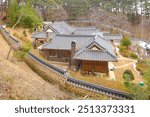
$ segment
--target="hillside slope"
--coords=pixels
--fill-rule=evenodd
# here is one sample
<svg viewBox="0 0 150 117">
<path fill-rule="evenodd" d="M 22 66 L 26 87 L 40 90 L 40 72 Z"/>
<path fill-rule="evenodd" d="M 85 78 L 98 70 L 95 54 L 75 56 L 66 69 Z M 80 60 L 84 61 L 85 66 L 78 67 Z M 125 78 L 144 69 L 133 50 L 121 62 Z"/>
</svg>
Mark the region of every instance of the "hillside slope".
<svg viewBox="0 0 150 117">
<path fill-rule="evenodd" d="M 74 95 L 65 91 L 62 91 L 57 85 L 49 83 L 44 80 L 34 72 L 23 62 L 19 62 L 13 57 L 13 53 L 12 52 L 10 56 L 8 61 L 7 59 L 6 61 L 6 57 L 9 50 L 9 46 L 8 45 L 3 38 L 1 34 L 0 35 L 0 48 L 1 46 L 0 53 L 0 99 L 73 99 L 74 97 Z"/>
<path fill-rule="evenodd" d="M 142 38 L 150 40 L 150 19 L 143 18 L 143 22 L 142 23 L 142 19 L 140 24 L 133 25 L 129 22 L 127 17 L 125 15 L 121 14 L 109 13 L 101 9 L 95 8 L 91 9 L 93 10 L 88 11 L 88 13 L 83 15 L 84 16 L 79 17 L 80 20 L 85 20 L 85 19 L 96 21 L 95 23 L 97 24 L 94 24 L 102 30 L 105 30 L 112 31 L 112 29 L 117 29 L 115 28 L 121 29 L 120 31 L 126 34 L 132 34 L 130 35 L 136 38 Z M 142 32 L 142 25 L 143 27 L 143 35 Z M 114 31 L 117 32 L 117 31 L 118 30 Z"/>
</svg>

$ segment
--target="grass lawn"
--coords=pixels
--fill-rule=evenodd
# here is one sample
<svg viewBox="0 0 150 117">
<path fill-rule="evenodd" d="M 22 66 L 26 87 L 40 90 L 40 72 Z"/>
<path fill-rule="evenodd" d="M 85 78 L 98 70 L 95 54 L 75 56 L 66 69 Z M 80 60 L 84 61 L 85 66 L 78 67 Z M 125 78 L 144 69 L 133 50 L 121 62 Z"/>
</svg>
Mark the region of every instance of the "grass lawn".
<svg viewBox="0 0 150 117">
<path fill-rule="evenodd" d="M 69 72 L 70 76 L 78 79 L 81 80 L 91 83 L 95 84 L 100 85 L 111 88 L 123 91 L 125 91 L 124 85 L 123 82 L 111 80 L 107 77 L 102 77 L 98 75 L 95 76 L 91 75 L 85 75 L 81 74 L 80 70 L 79 72 L 74 72 L 70 70 Z"/>
</svg>

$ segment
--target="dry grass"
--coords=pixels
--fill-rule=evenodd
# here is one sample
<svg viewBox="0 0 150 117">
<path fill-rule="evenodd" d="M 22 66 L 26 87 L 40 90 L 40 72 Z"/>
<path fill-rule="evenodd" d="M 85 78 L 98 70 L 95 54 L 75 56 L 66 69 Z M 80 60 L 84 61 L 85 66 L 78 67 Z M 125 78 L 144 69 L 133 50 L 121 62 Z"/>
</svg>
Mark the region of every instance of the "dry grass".
<svg viewBox="0 0 150 117">
<path fill-rule="evenodd" d="M 14 29 L 13 29 L 9 27 L 5 30 L 11 31 L 10 32 L 11 34 L 17 37 L 17 38 L 22 40 L 23 41 L 27 41 L 28 40 L 32 41 L 32 37 L 31 39 L 32 33 L 29 32 L 29 29 L 25 29 L 17 27 Z M 23 34 L 23 31 L 26 31 L 27 37 Z"/>
<path fill-rule="evenodd" d="M 116 66 L 121 66 L 129 63 L 133 63 L 133 60 L 119 60 L 118 62 L 114 62 L 112 63 Z"/>
<path fill-rule="evenodd" d="M 74 72 L 70 70 L 70 73 L 71 77 L 74 77 L 80 80 L 81 80 L 95 84 L 100 85 L 111 88 L 123 91 L 125 91 L 125 89 L 123 83 L 123 82 L 111 80 L 107 77 L 102 77 L 98 75 L 96 76 L 90 75 L 92 76 L 88 75 L 85 75 L 81 74 L 80 70 L 79 72 Z"/>
<path fill-rule="evenodd" d="M 2 36 L 0 34 L 0 47 L 4 49 L 0 49 L 0 54 L 1 52 L 0 59 L 0 87 L 2 86 L 5 88 L 0 88 L 0 94 L 3 93 L 0 96 L 0 99 L 75 99 L 80 97 L 77 97 L 73 94 L 60 89 L 57 85 L 49 83 L 44 80 L 30 69 L 24 62 L 18 62 L 16 58 L 14 58 L 12 52 L 10 55 L 9 60 L 6 60 L 6 57 L 9 50 L 9 46 L 7 44 L 4 40 Z M 7 93 L 7 97 L 6 95 Z"/>
</svg>

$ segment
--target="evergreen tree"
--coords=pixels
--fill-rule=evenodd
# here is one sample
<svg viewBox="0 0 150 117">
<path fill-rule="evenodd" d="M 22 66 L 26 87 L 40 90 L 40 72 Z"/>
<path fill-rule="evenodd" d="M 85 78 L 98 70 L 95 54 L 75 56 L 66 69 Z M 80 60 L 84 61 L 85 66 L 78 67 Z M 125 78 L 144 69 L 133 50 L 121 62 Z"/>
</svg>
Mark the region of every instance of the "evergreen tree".
<svg viewBox="0 0 150 117">
<path fill-rule="evenodd" d="M 18 16 L 19 7 L 17 1 L 18 0 L 9 0 L 8 12 L 8 16 L 10 23 L 10 25 L 12 25 L 16 23 Z"/>
</svg>

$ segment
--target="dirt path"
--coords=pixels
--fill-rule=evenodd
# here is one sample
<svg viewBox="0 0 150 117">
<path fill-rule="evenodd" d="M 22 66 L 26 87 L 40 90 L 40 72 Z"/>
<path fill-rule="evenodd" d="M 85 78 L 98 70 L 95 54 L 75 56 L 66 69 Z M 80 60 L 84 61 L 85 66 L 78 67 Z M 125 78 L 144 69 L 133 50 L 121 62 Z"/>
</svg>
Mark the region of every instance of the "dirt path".
<svg viewBox="0 0 150 117">
<path fill-rule="evenodd" d="M 130 63 L 129 63 L 122 65 L 114 67 L 117 69 L 122 69 L 123 67 L 127 67 L 134 64 L 136 62 L 132 62 Z"/>
<path fill-rule="evenodd" d="M 130 69 L 133 73 L 135 78 L 133 82 L 138 83 L 143 81 L 143 79 L 141 75 L 140 76 L 139 71 L 136 70 L 136 66 L 137 60 L 132 59 L 124 57 L 121 55 L 120 56 L 119 50 L 120 49 L 116 48 L 117 52 L 116 50 L 118 57 L 119 55 L 118 60 L 120 60 L 116 63 L 113 64 L 115 64 L 116 72 L 115 70 L 116 75 L 118 78 L 119 81 L 121 79 L 122 81 L 122 76 L 123 72 L 127 69 Z"/>
<path fill-rule="evenodd" d="M 9 50 L 9 46 L 8 45 L 3 38 L 1 34 L 0 35 L 0 48 L 1 46 L 0 53 L 0 99 L 75 99 L 76 97 L 72 94 L 65 91 L 62 91 L 57 85 L 53 84 L 51 84 L 45 81 L 28 67 L 24 62 L 19 62 L 13 57 L 13 53 L 12 52 L 10 56 L 8 61 L 7 59 L 6 61 L 6 57 Z"/>
</svg>

